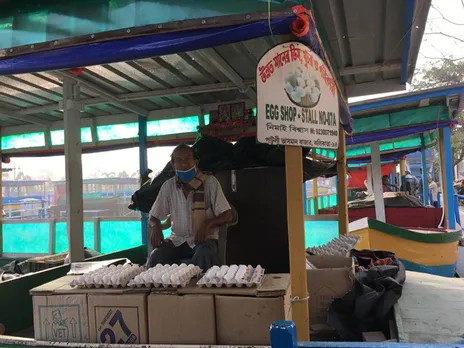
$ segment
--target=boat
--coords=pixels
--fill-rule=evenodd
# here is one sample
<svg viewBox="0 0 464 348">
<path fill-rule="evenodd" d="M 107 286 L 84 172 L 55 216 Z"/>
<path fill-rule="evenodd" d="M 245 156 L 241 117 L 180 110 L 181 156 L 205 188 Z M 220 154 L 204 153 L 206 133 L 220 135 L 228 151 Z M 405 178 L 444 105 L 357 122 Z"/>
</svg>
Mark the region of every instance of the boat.
<svg viewBox="0 0 464 348">
<path fill-rule="evenodd" d="M 357 249 L 376 249 L 387 250 L 395 253 L 398 258 L 402 261 L 407 270 L 425 273 L 447 277 L 454 277 L 455 273 L 458 256 L 458 245 L 462 234 L 460 225 L 453 229 L 428 228 L 410 227 L 400 227 L 370 218 L 363 218 L 349 224 L 349 234 L 355 234 L 360 236 L 360 240 L 357 245 Z"/>
</svg>

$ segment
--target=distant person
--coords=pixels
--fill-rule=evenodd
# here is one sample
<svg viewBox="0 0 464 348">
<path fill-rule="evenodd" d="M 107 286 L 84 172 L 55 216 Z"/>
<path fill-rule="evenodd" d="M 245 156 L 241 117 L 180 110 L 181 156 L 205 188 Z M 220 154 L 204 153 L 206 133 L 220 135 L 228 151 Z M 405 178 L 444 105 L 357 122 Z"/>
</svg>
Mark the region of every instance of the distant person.
<svg viewBox="0 0 464 348">
<path fill-rule="evenodd" d="M 402 178 L 402 182 L 401 191 L 406 192 L 413 196 L 418 197 L 419 195 L 419 183 L 416 177 L 413 176 L 410 171 L 406 171 L 404 176 Z"/>
<path fill-rule="evenodd" d="M 429 190 L 432 200 L 432 205 L 437 208 L 438 206 L 438 186 L 431 176 L 429 176 L 428 179 Z"/>
<path fill-rule="evenodd" d="M 382 186 L 383 192 L 394 192 L 394 189 L 398 187 L 397 186 L 390 183 L 390 178 L 388 175 L 384 175 L 382 178 Z"/>
</svg>

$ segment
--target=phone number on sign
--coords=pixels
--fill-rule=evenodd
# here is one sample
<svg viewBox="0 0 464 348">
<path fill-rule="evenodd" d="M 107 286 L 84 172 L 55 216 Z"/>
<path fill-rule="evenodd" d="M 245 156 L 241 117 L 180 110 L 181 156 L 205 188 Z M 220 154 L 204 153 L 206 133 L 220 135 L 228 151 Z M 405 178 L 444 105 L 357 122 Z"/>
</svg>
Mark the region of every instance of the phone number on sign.
<svg viewBox="0 0 464 348">
<path fill-rule="evenodd" d="M 316 135 L 333 136 L 338 136 L 338 130 L 334 130 L 320 129 L 316 129 Z"/>
</svg>

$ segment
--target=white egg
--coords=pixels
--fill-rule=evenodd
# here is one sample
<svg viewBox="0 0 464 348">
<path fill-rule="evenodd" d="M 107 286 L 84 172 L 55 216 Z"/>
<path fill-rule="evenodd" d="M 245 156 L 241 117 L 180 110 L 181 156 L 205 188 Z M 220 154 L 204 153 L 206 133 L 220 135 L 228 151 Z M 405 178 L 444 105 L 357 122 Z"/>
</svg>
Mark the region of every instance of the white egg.
<svg viewBox="0 0 464 348">
<path fill-rule="evenodd" d="M 296 92 L 295 90 L 290 96 L 292 100 L 296 103 L 300 103 L 301 102 L 301 98 Z"/>
<path fill-rule="evenodd" d="M 102 276 L 98 275 L 94 277 L 94 283 L 97 284 L 102 284 Z"/>
<path fill-rule="evenodd" d="M 317 87 L 313 87 L 311 91 L 312 91 L 312 93 L 316 94 L 320 94 L 320 89 Z"/>
<path fill-rule="evenodd" d="M 169 284 L 170 282 L 170 277 L 172 277 L 168 274 L 164 274 L 162 277 L 162 283 L 165 284 Z"/>
<path fill-rule="evenodd" d="M 316 103 L 318 101 L 319 95 L 320 94 L 312 93 L 309 95 L 312 103 Z"/>
<path fill-rule="evenodd" d="M 148 273 L 144 275 L 143 278 L 144 282 L 146 283 L 150 283 L 152 278 L 152 275 L 149 273 Z"/>
<path fill-rule="evenodd" d="M 297 95 L 301 98 L 305 96 L 305 89 L 303 87 L 299 86 L 295 89 L 296 96 Z"/>
<path fill-rule="evenodd" d="M 305 81 L 302 77 L 298 77 L 297 80 L 298 87 L 299 86 L 304 87 L 306 86 L 306 82 Z"/>
<path fill-rule="evenodd" d="M 311 88 L 315 87 L 316 85 L 315 81 L 312 79 L 307 79 L 306 82 L 307 86 Z"/>
<path fill-rule="evenodd" d="M 113 269 L 117 267 L 115 265 L 111 265 L 110 264 L 109 269 Z"/>
</svg>

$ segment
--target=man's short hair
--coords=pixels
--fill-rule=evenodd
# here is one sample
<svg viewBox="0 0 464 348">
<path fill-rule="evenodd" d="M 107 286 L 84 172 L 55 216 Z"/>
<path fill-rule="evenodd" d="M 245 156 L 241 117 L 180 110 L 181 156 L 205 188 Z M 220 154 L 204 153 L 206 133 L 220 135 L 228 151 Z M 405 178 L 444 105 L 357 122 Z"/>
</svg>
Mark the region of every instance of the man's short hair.
<svg viewBox="0 0 464 348">
<path fill-rule="evenodd" d="M 173 163 L 175 159 L 175 153 L 178 151 L 187 150 L 191 152 L 194 160 L 197 160 L 196 152 L 195 152 L 194 148 L 186 144 L 182 143 L 177 146 L 176 146 L 171 155 L 171 162 Z"/>
</svg>

